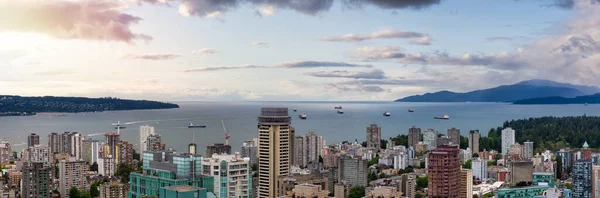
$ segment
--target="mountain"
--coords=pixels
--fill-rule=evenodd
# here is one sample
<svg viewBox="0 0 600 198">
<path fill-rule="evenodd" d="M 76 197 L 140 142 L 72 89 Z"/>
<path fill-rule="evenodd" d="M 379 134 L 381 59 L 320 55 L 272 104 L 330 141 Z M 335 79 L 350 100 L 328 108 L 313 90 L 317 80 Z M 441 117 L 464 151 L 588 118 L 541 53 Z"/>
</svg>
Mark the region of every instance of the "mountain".
<svg viewBox="0 0 600 198">
<path fill-rule="evenodd" d="M 396 100 L 396 102 L 464 102 L 468 101 L 475 102 L 511 102 L 525 99 L 549 97 L 555 96 L 569 98 L 591 94 L 600 92 L 600 88 L 592 86 L 572 85 L 574 84 L 563 83 L 546 80 L 529 80 L 510 85 L 505 85 L 493 88 L 462 93 L 458 93 L 449 91 L 443 91 L 432 93 L 428 93 L 421 95 L 410 96 Z"/>
<path fill-rule="evenodd" d="M 515 101 L 513 104 L 587 104 L 585 103 L 592 104 L 600 104 L 600 93 L 598 94 L 589 95 L 583 96 L 579 96 L 574 98 L 556 97 L 558 96 L 550 97 L 534 98 Z"/>
</svg>

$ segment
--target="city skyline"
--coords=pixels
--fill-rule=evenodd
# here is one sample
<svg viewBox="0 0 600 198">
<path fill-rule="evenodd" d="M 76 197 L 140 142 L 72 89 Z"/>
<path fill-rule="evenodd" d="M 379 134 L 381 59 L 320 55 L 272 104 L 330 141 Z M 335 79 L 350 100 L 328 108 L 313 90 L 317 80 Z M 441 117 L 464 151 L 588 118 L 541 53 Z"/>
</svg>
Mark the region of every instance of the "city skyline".
<svg viewBox="0 0 600 198">
<path fill-rule="evenodd" d="M 112 96 L 124 98 L 178 101 L 193 100 L 391 100 L 410 95 L 441 90 L 463 91 L 484 88 L 536 78 L 590 85 L 600 85 L 597 61 L 600 56 L 599 32 L 595 26 L 600 20 L 600 4 L 595 0 L 486 1 L 474 2 L 433 0 L 421 1 L 331 0 L 283 1 L 241 0 L 216 1 L 200 0 L 92 0 L 14 1 L 2 0 L 0 9 L 8 11 L 0 13 L 0 68 L 10 72 L 0 73 L 0 91 L 6 94 L 25 95 L 51 95 L 101 97 Z"/>
</svg>

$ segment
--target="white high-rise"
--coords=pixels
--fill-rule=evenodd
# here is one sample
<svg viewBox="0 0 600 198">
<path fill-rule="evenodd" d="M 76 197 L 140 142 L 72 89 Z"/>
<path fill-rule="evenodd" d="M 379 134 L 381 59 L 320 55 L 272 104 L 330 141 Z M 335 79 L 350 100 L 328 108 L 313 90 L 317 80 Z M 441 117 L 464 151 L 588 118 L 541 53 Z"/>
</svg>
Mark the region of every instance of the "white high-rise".
<svg viewBox="0 0 600 198">
<path fill-rule="evenodd" d="M 427 149 L 430 150 L 437 148 L 437 144 L 438 132 L 433 129 L 427 129 L 422 132 L 423 138 L 423 143 L 427 145 Z"/>
<path fill-rule="evenodd" d="M 487 177 L 487 160 L 479 158 L 472 160 L 472 164 L 473 176 L 478 179 L 486 179 Z"/>
<path fill-rule="evenodd" d="M 78 133 L 75 133 L 70 136 L 71 141 L 70 142 L 71 149 L 70 152 L 71 156 L 76 158 L 77 159 L 82 159 L 81 150 L 82 152 L 82 141 L 84 140 L 84 136 Z"/>
<path fill-rule="evenodd" d="M 46 166 L 49 166 L 51 162 L 50 161 L 50 156 L 51 156 L 49 147 L 44 145 L 34 145 L 34 146 L 27 148 L 28 152 L 28 157 L 27 161 L 30 163 L 42 163 Z"/>
<path fill-rule="evenodd" d="M 404 169 L 407 167 L 408 167 L 408 156 L 406 153 L 402 152 L 393 157 L 393 165 L 395 170 Z"/>
<path fill-rule="evenodd" d="M 502 130 L 502 153 L 503 155 L 507 154 L 510 150 L 510 146 L 514 144 L 515 144 L 515 130 L 509 127 L 510 128 L 504 128 L 506 129 Z"/>
<path fill-rule="evenodd" d="M 524 142 L 524 153 L 523 151 L 524 155 L 523 158 L 526 160 L 531 160 L 529 159 L 533 158 L 533 152 L 534 154 L 533 148 L 533 144 L 535 143 L 528 141 L 526 142 Z"/>
<path fill-rule="evenodd" d="M 147 151 L 147 146 L 146 141 L 148 136 L 156 134 L 153 126 L 145 125 L 144 126 L 140 126 L 140 133 L 139 138 L 140 136 L 140 143 L 139 141 L 140 148 L 139 153 L 144 153 L 142 152 Z"/>
<path fill-rule="evenodd" d="M 211 157 L 207 157 L 202 159 L 203 174 L 214 177 L 214 192 L 217 198 L 240 197 L 252 197 L 252 174 L 251 167 L 249 164 L 249 158 L 241 158 L 241 153 L 236 153 L 232 155 L 228 154 L 219 155 L 221 154 L 215 154 Z"/>
</svg>

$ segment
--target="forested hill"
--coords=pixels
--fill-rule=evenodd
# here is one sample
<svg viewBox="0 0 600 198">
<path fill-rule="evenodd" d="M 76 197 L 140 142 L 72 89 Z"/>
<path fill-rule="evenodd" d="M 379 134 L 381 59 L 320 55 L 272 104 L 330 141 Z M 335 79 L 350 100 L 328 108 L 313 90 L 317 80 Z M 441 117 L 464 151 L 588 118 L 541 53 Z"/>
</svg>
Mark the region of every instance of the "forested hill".
<svg viewBox="0 0 600 198">
<path fill-rule="evenodd" d="M 115 98 L 95 98 L 73 97 L 55 97 L 51 96 L 37 97 L 27 97 L 4 95 L 0 95 L 0 115 L 29 115 L 41 112 L 90 112 L 99 111 L 122 110 L 162 109 L 179 108 L 177 104 L 153 101 L 141 100 L 130 100 Z"/>
</svg>

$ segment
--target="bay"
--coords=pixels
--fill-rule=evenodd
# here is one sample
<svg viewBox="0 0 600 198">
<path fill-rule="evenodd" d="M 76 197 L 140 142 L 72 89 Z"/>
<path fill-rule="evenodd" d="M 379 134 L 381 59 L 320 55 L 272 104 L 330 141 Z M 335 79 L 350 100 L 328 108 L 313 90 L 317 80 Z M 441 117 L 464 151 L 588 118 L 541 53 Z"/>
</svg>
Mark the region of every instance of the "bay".
<svg viewBox="0 0 600 198">
<path fill-rule="evenodd" d="M 257 120 L 261 107 L 288 107 L 292 120 L 292 126 L 296 128 L 296 135 L 302 135 L 312 130 L 325 138 L 328 144 L 345 141 L 365 141 L 366 129 L 370 124 L 376 124 L 382 127 L 382 135 L 384 139 L 401 134 L 407 134 L 409 127 L 416 126 L 423 129 L 430 128 L 437 130 L 445 135 L 448 128 L 458 127 L 464 137 L 471 129 L 479 129 L 484 136 L 489 129 L 501 126 L 504 121 L 515 119 L 546 116 L 564 116 L 597 115 L 600 111 L 600 105 L 516 105 L 501 103 L 414 103 L 392 102 L 175 102 L 182 107 L 178 109 L 154 110 L 114 111 L 87 113 L 46 114 L 24 117 L 0 117 L 0 136 L 9 140 L 13 145 L 13 151 L 19 151 L 25 147 L 27 134 L 34 132 L 41 136 L 41 143 L 47 144 L 47 135 L 52 132 L 77 131 L 93 139 L 104 140 L 103 134 L 110 131 L 115 131 L 112 124 L 119 121 L 128 128 L 120 130 L 121 138 L 135 144 L 135 149 L 139 148 L 139 125 L 153 125 L 157 133 L 161 134 L 167 146 L 184 152 L 188 144 L 195 141 L 198 145 L 200 153 L 204 154 L 206 145 L 214 143 L 224 143 L 224 133 L 221 123 L 222 119 L 231 136 L 230 143 L 234 151 L 239 151 L 242 142 L 257 137 Z M 189 122 L 196 124 L 206 124 L 207 128 L 187 129 Z M 450 120 L 435 120 L 433 116 L 442 116 L 446 114 L 450 116 Z M 344 114 L 336 114 L 335 106 L 343 106 Z M 303 120 L 297 119 L 300 113 L 306 113 L 309 119 Z M 390 117 L 382 116 L 385 111 L 392 113 Z M 409 113 L 407 109 L 414 109 L 414 113 Z"/>
</svg>

